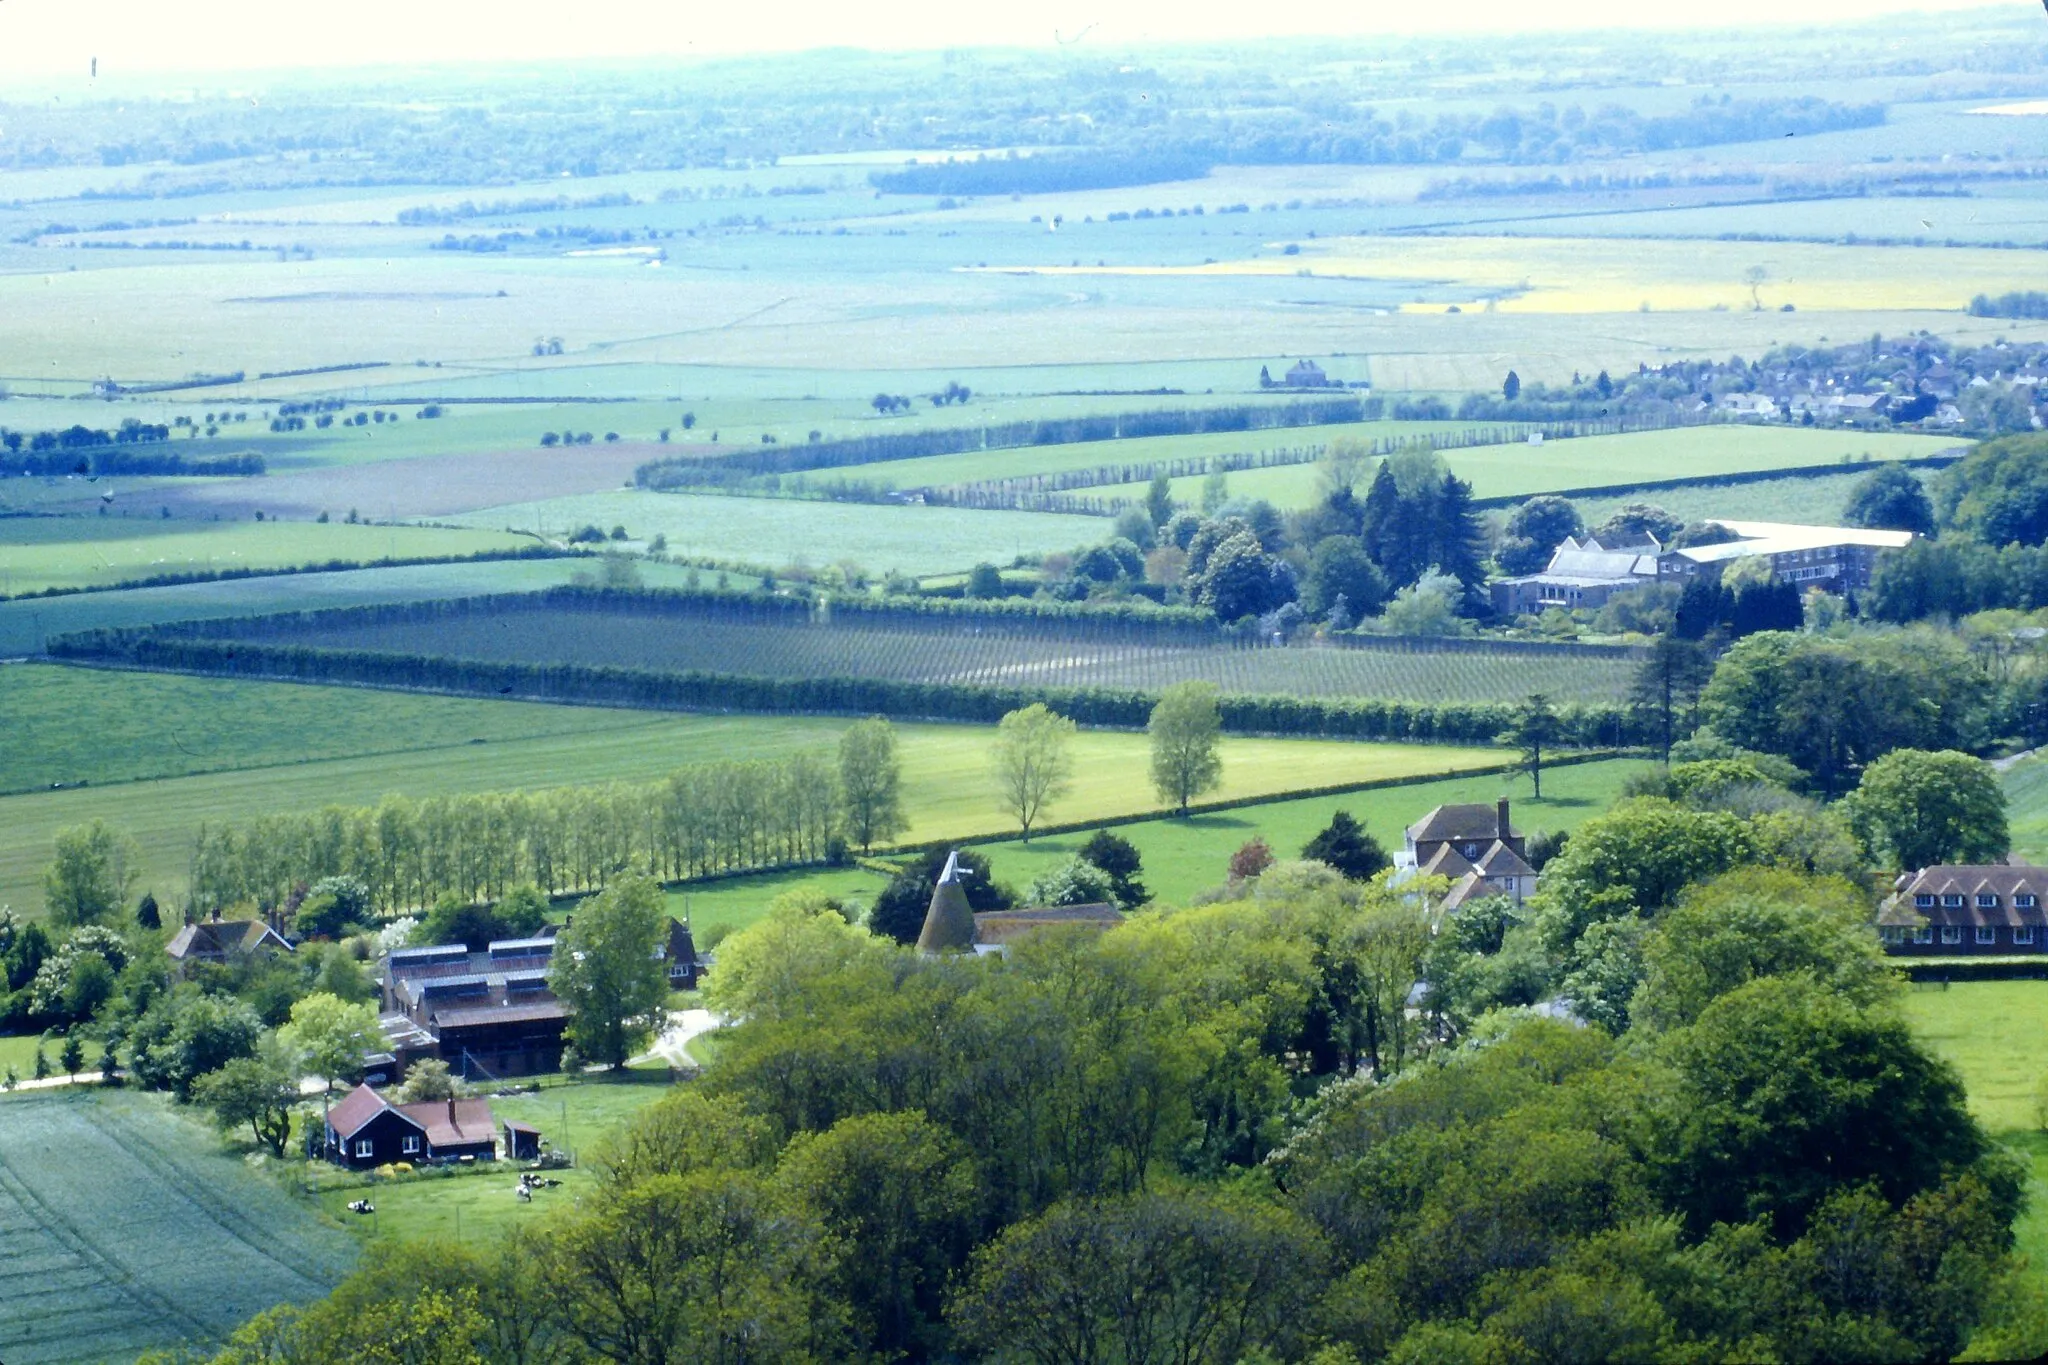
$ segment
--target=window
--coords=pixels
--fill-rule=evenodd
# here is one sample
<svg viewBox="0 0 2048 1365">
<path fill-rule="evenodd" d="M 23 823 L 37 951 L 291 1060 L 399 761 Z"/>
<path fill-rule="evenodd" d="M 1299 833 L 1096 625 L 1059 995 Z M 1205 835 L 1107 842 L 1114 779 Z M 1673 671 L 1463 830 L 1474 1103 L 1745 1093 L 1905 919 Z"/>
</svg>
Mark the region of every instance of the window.
<svg viewBox="0 0 2048 1365">
<path fill-rule="evenodd" d="M 1961 908 L 1964 903 L 1964 897 L 1959 893 L 1946 893 L 1941 898 L 1941 905 L 1946 908 Z"/>
<path fill-rule="evenodd" d="M 2035 929 L 2030 926 L 2018 926 L 2013 929 L 2013 942 L 2017 945 L 2035 943 Z"/>
<path fill-rule="evenodd" d="M 1931 926 L 1918 926 L 1913 929 L 1913 942 L 1917 944 L 1931 944 L 1933 940 L 1933 932 Z"/>
<path fill-rule="evenodd" d="M 1883 926 L 1881 932 L 1881 937 L 1884 942 L 1890 944 L 1895 944 L 1903 942 L 1905 937 L 1905 932 L 1903 928 L 1895 926 Z"/>
<path fill-rule="evenodd" d="M 2014 903 L 2017 908 L 2032 909 L 2037 906 L 2037 897 L 2030 893 L 2017 893 L 2014 897 Z"/>
<path fill-rule="evenodd" d="M 374 1153 L 374 1147 L 372 1141 L 368 1139 L 359 1139 L 355 1146 L 355 1155 L 359 1158 L 370 1158 Z"/>
<path fill-rule="evenodd" d="M 1975 942 L 1980 945 L 1996 944 L 1996 929 L 1992 926 L 1980 926 L 1975 927 Z"/>
<path fill-rule="evenodd" d="M 417 1136 L 409 1135 L 402 1140 L 402 1152 L 407 1155 L 417 1154 L 420 1146 L 420 1140 Z"/>
<path fill-rule="evenodd" d="M 1915 895 L 1916 908 L 1934 908 L 1936 898 L 1932 893 L 1919 893 Z"/>
<path fill-rule="evenodd" d="M 1941 933 L 1941 943 L 1946 944 L 1960 944 L 1962 940 L 1962 931 L 1960 926 L 1942 926 Z"/>
<path fill-rule="evenodd" d="M 1976 898 L 1976 903 L 1979 908 L 1988 909 L 1996 908 L 1999 903 L 1999 896 L 1994 893 L 1979 893 Z"/>
</svg>

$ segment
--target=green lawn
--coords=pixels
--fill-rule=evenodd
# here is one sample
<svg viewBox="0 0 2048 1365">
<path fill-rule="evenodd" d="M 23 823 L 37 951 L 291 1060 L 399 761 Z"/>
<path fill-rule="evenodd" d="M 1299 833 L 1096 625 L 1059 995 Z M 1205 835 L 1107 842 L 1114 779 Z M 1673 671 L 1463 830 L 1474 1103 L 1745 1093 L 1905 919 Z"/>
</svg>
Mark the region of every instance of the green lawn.
<svg viewBox="0 0 2048 1365">
<path fill-rule="evenodd" d="M 0 902 L 34 914 L 41 906 L 40 877 L 60 829 L 99 817 L 136 835 L 144 852 L 142 885 L 170 904 L 182 894 L 192 833 L 201 820 L 245 821 L 270 812 L 373 803 L 391 792 L 417 797 L 659 778 L 682 766 L 722 758 L 765 757 L 834 747 L 848 720 L 826 717 L 667 714 L 408 696 L 367 691 L 22 667 L 0 671 L 0 684 L 22 673 L 44 714 L 75 686 L 77 714 L 64 722 L 72 741 L 43 748 L 48 766 L 16 769 L 10 782 L 35 789 L 0 798 Z M 1483 766 L 1501 761 L 1500 751 L 1468 747 L 1234 738 L 1225 740 L 1223 799 Z M 992 729 L 965 725 L 903 725 L 899 729 L 910 840 L 984 836 L 1005 829 L 986 767 Z M 1146 768 L 1147 739 L 1139 733 L 1088 731 L 1076 738 L 1076 789 L 1046 813 L 1054 821 L 1106 818 L 1158 809 Z M 131 772 L 149 767 L 149 726 L 136 718 L 159 704 L 176 762 L 188 762 L 175 737 L 189 727 L 195 749 L 267 766 L 50 791 L 49 782 L 74 780 L 96 750 L 95 727 L 120 738 Z M 337 756 L 305 762 L 276 761 L 300 741 Z M 395 736 L 416 748 L 382 753 Z M 352 730 L 362 736 L 353 756 L 347 756 Z"/>
<path fill-rule="evenodd" d="M 2030 758 L 2008 767 L 2000 776 L 2008 804 L 2007 812 L 2013 853 L 2038 863 L 2048 856 L 2048 759 Z"/>
<path fill-rule="evenodd" d="M 545 1141 L 572 1154 L 578 1165 L 548 1173 L 563 1182 L 560 1187 L 537 1192 L 529 1204 L 514 1195 L 518 1167 L 510 1163 L 474 1169 L 454 1175 L 413 1180 L 350 1179 L 340 1172 L 318 1171 L 314 1198 L 322 1211 L 364 1239 L 430 1237 L 460 1241 L 480 1249 L 516 1225 L 536 1221 L 552 1210 L 568 1206 L 596 1180 L 584 1161 L 599 1142 L 632 1115 L 668 1091 L 666 1075 L 632 1072 L 625 1077 L 549 1086 L 531 1094 L 491 1099 L 497 1120 L 518 1120 L 540 1128 Z M 350 1215 L 345 1205 L 358 1198 L 368 1198 L 377 1209 L 373 1216 Z"/>
<path fill-rule="evenodd" d="M 34 1056 L 40 1043 L 54 1074 L 60 1064 L 58 1059 L 63 1040 L 54 1036 L 34 1034 L 0 1034 L 0 1073 L 11 1067 L 19 1079 L 28 1080 L 33 1076 Z M 86 1054 L 88 1068 L 97 1062 L 98 1047 L 88 1046 Z"/>
<path fill-rule="evenodd" d="M 2048 1134 L 2039 1129 L 2033 1107 L 2034 1089 L 2048 1069 L 2031 1045 L 2048 1029 L 2048 981 L 1979 981 L 1950 984 L 1946 989 L 1911 989 L 1906 998 L 1906 1014 L 1925 1044 L 1958 1067 L 1967 1089 L 1971 1109 L 1994 1136 L 2023 1152 L 2033 1163 L 2029 1206 L 2017 1228 L 2019 1247 L 2037 1269 L 2048 1270 Z"/>
<path fill-rule="evenodd" d="M 497 531 L 308 522 L 244 521 L 216 523 L 102 518 L 0 518 L 0 594 L 19 594 L 54 587 L 99 587 L 153 576 L 237 569 L 277 569 L 341 560 L 362 562 L 383 558 L 456 557 L 482 551 L 516 549 L 533 543 L 530 538 Z"/>
</svg>

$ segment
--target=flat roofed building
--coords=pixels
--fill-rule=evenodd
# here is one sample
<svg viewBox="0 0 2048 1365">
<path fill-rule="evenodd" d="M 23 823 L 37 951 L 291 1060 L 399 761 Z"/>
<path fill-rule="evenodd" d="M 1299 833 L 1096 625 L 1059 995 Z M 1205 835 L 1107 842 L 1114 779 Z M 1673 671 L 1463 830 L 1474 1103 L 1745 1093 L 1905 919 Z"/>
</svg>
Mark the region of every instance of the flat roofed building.
<svg viewBox="0 0 2048 1365">
<path fill-rule="evenodd" d="M 1732 532 L 1738 539 L 1717 544 L 1666 550 L 1658 558 L 1660 578 L 1681 582 L 1704 573 L 1718 576 L 1727 564 L 1744 557 L 1767 557 L 1780 581 L 1800 586 L 1815 585 L 1836 591 L 1868 588 L 1879 555 L 1886 550 L 1903 548 L 1915 538 L 1913 532 L 1714 519 L 1710 523 Z"/>
</svg>

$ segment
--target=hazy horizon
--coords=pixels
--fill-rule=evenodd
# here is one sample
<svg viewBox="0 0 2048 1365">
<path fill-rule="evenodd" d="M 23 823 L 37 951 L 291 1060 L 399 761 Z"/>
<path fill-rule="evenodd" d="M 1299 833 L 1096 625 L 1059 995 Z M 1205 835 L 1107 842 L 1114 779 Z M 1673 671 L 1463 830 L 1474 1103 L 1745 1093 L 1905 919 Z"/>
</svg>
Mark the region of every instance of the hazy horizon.
<svg viewBox="0 0 2048 1365">
<path fill-rule="evenodd" d="M 159 0 L 0 0 L 0 72 L 19 77 L 86 77 L 96 60 L 100 78 L 314 69 L 766 54 L 843 47 L 883 51 L 970 47 L 1125 46 L 1142 43 L 1244 41 L 1279 37 L 1328 38 L 1618 29 L 1703 31 L 1863 20 L 1887 14 L 1934 14 L 2002 8 L 1975 0 L 1730 0 L 1710 11 L 1655 10 L 1617 0 L 1571 0 L 1540 10 L 1502 0 L 1475 0 L 1447 9 L 1374 5 L 1349 14 L 1318 9 L 1274 13 L 1235 6 L 1188 7 L 1165 0 L 1101 0 L 1088 4 L 1004 4 L 968 11 L 931 0 L 902 0 L 857 11 L 807 0 L 763 14 L 707 8 L 688 12 L 642 0 L 584 0 L 572 25 L 537 0 L 414 0 L 302 1 L 282 23 L 278 7 L 263 0 L 192 0 L 172 7 Z"/>
</svg>

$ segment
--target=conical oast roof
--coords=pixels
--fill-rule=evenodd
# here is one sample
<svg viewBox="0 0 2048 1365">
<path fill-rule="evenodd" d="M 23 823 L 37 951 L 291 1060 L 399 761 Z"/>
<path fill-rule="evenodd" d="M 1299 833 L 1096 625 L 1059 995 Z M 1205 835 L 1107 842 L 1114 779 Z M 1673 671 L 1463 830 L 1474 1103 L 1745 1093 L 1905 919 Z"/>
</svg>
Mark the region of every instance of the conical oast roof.
<svg viewBox="0 0 2048 1365">
<path fill-rule="evenodd" d="M 977 937 L 974 916 L 961 884 L 956 853 L 949 853 L 948 860 L 937 882 L 917 943 L 920 952 L 972 951 Z"/>
</svg>

